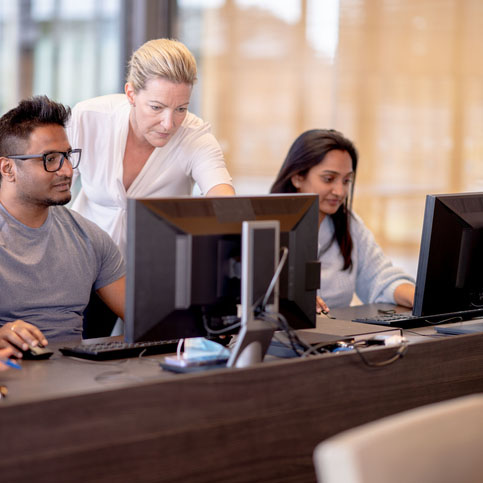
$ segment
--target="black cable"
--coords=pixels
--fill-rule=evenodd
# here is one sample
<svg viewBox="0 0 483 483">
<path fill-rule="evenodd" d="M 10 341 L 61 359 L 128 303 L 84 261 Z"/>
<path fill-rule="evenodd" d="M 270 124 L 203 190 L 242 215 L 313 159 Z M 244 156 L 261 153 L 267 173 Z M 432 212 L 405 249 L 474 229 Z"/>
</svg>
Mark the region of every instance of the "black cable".
<svg viewBox="0 0 483 483">
<path fill-rule="evenodd" d="M 383 367 L 391 364 L 395 362 L 401 358 L 406 354 L 408 347 L 408 342 L 403 342 L 394 355 L 390 358 L 384 361 L 378 362 L 372 362 L 368 360 L 360 349 L 357 345 L 358 344 L 352 345 L 361 359 L 367 366 L 372 367 Z"/>
<path fill-rule="evenodd" d="M 264 311 L 269 298 L 275 286 L 275 285 L 279 278 L 288 256 L 289 251 L 287 247 L 281 247 L 282 255 L 280 259 L 271 281 L 263 299 L 262 304 L 262 311 Z"/>
<path fill-rule="evenodd" d="M 446 337 L 446 335 L 444 334 L 432 333 L 434 334 L 425 334 L 419 333 L 413 330 L 407 329 L 405 329 L 404 332 L 411 333 L 420 336 L 424 337 L 437 338 L 442 337 Z"/>
<path fill-rule="evenodd" d="M 281 331 L 283 331 L 286 335 L 291 348 L 297 357 L 304 357 L 311 354 L 315 355 L 328 352 L 330 352 L 323 347 L 327 345 L 325 342 L 317 346 L 312 346 L 301 339 L 294 329 L 290 326 L 285 318 L 282 314 L 264 313 L 263 316 L 265 321 L 265 318 L 273 319 L 274 318 L 278 321 L 278 325 Z M 278 340 L 282 343 L 285 341 Z M 301 347 L 300 350 L 297 346 Z"/>
<path fill-rule="evenodd" d="M 204 328 L 209 335 L 217 335 L 224 334 L 231 331 L 241 326 L 241 319 L 238 317 L 233 316 L 233 320 L 236 320 L 236 322 L 222 329 L 213 329 L 208 326 L 207 316 L 203 315 L 202 319 Z"/>
<path fill-rule="evenodd" d="M 449 318 L 438 321 L 433 322 L 425 319 L 424 322 L 431 326 L 433 326 L 445 323 L 453 322 L 462 322 L 464 319 L 462 317 L 458 316 L 454 316 Z"/>
<path fill-rule="evenodd" d="M 263 313 L 258 317 L 262 320 L 272 322 L 277 321 L 279 327 L 286 335 L 294 354 L 299 357 L 305 357 L 311 355 L 317 355 L 334 352 L 326 348 L 329 344 L 325 342 L 315 345 L 311 345 L 304 342 L 290 326 L 285 318 L 282 314 Z M 373 367 L 383 367 L 392 364 L 404 356 L 408 349 L 408 342 L 403 342 L 394 355 L 385 361 L 377 362 L 372 362 L 368 360 L 360 349 L 361 344 L 366 344 L 366 341 L 358 341 L 360 342 L 346 345 L 347 348 L 355 350 L 366 366 Z M 301 352 L 297 347 L 297 345 L 303 348 Z"/>
</svg>

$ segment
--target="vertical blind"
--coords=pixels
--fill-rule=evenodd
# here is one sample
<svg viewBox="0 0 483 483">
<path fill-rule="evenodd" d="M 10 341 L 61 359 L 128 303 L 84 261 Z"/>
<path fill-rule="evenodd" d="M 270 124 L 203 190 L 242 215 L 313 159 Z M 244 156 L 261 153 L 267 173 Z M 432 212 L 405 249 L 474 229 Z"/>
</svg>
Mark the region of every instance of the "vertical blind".
<svg viewBox="0 0 483 483">
<path fill-rule="evenodd" d="M 314 128 L 337 128 L 354 141 L 361 156 L 356 186 L 355 208 L 372 230 L 384 248 L 401 249 L 416 254 L 419 246 L 425 194 L 483 190 L 483 63 L 480 51 L 483 46 L 483 3 L 479 0 L 322 0 L 264 1 L 234 0 L 203 2 L 180 0 L 180 22 L 190 18 L 190 31 L 180 24 L 180 35 L 199 56 L 201 84 L 198 88 L 202 115 L 212 123 L 215 133 L 221 141 L 239 192 L 266 191 L 277 172 L 292 141 L 304 130 Z"/>
</svg>

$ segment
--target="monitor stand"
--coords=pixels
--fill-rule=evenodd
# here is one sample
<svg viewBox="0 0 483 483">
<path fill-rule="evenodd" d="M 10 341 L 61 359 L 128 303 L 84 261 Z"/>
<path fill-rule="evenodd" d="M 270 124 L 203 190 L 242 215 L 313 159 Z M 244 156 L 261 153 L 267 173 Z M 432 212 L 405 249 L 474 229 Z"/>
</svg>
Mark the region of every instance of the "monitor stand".
<svg viewBox="0 0 483 483">
<path fill-rule="evenodd" d="M 241 328 L 234 348 L 227 363 L 227 367 L 245 367 L 262 362 L 271 341 L 276 325 L 265 320 L 257 318 L 255 314 L 256 305 L 260 304 L 274 276 L 278 263 L 280 236 L 280 225 L 278 221 L 245 221 L 242 225 L 242 264 L 241 287 L 242 316 Z M 274 285 L 273 291 L 267 302 L 266 311 L 277 315 L 278 309 L 278 279 Z"/>
</svg>

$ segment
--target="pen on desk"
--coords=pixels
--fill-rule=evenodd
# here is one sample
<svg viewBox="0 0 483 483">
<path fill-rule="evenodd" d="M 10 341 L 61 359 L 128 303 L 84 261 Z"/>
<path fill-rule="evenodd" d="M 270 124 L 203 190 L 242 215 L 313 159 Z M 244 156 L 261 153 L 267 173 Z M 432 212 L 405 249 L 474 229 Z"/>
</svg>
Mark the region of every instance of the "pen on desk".
<svg viewBox="0 0 483 483">
<path fill-rule="evenodd" d="M 0 362 L 12 368 L 19 369 L 20 369 L 23 367 L 14 361 L 10 359 L 5 359 L 7 360 L 0 360 Z"/>
</svg>

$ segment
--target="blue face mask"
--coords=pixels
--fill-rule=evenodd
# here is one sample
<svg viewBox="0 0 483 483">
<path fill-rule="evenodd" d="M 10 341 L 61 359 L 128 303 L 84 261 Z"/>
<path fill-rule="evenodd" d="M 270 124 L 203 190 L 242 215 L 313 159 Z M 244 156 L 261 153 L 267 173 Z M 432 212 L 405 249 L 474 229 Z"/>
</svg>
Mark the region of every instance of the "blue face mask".
<svg viewBox="0 0 483 483">
<path fill-rule="evenodd" d="M 220 361 L 229 359 L 230 351 L 219 343 L 200 337 L 198 338 L 188 338 L 184 340 L 184 348 L 183 359 L 190 361 L 220 360 Z"/>
</svg>

